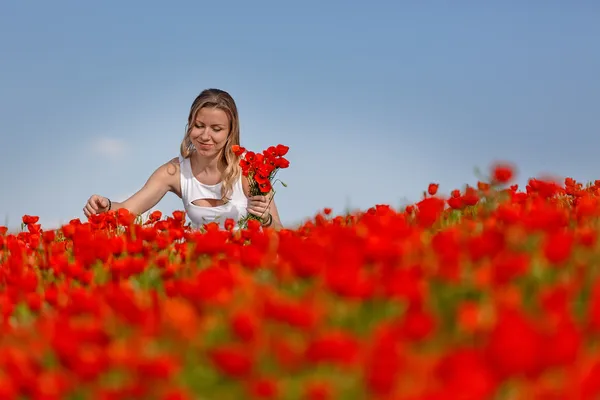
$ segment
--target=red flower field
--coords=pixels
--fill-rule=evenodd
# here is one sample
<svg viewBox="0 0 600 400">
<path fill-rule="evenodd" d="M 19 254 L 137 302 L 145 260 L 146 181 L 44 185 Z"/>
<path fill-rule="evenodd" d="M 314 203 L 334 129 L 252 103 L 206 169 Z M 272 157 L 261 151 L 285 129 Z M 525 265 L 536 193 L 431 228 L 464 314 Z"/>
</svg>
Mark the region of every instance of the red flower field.
<svg viewBox="0 0 600 400">
<path fill-rule="evenodd" d="M 23 231 L 15 235 L 0 227 L 0 399 L 244 399 L 428 399 L 591 399 L 600 397 L 600 263 L 600 181 L 585 185 L 568 178 L 561 184 L 532 178 L 523 190 L 511 185 L 513 169 L 500 165 L 491 170 L 489 181 L 451 192 L 448 198 L 441 197 L 437 183 L 427 186 L 421 201 L 399 211 L 382 204 L 357 214 L 335 215 L 327 208 L 297 229 L 276 231 L 250 219 L 246 230 L 220 230 L 212 224 L 199 231 L 190 230 L 181 211 L 166 217 L 155 211 L 144 224 L 122 211 L 99 215 L 86 222 L 75 220 L 55 231 L 42 229 L 36 216 L 23 216 Z"/>
</svg>

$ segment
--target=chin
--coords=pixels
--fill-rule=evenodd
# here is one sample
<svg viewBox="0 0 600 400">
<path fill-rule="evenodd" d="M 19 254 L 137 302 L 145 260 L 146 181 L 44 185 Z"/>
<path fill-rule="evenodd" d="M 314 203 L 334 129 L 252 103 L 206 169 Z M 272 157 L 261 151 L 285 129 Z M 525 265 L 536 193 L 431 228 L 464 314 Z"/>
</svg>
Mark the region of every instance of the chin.
<svg viewBox="0 0 600 400">
<path fill-rule="evenodd" d="M 213 156 L 217 155 L 220 151 L 221 150 L 213 148 L 209 149 L 204 149 L 196 148 L 196 152 L 201 155 L 206 156 Z"/>
</svg>

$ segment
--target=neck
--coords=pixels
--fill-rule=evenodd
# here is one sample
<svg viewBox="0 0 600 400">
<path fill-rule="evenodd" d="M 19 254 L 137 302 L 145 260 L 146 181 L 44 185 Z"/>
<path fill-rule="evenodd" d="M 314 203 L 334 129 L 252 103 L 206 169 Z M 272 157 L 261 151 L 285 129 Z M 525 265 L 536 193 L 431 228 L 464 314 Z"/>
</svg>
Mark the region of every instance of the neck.
<svg viewBox="0 0 600 400">
<path fill-rule="evenodd" d="M 202 170 L 212 172 L 220 172 L 222 168 L 222 165 L 220 161 L 221 152 L 213 156 L 202 156 L 197 153 L 199 152 L 194 152 L 192 155 L 193 158 L 198 170 Z"/>
</svg>

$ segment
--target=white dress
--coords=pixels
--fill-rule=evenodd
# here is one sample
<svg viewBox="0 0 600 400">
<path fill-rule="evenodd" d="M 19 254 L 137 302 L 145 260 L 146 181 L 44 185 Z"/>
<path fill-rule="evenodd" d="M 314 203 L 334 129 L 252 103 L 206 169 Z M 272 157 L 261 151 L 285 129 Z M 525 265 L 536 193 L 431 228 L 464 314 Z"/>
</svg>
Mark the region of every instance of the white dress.
<svg viewBox="0 0 600 400">
<path fill-rule="evenodd" d="M 221 192 L 222 183 L 220 182 L 214 185 L 203 184 L 194 177 L 192 172 L 190 159 L 179 156 L 180 166 L 180 172 L 181 194 L 184 208 L 194 228 L 198 228 L 205 224 L 213 222 L 217 222 L 222 229 L 227 218 L 233 218 L 236 230 L 238 221 L 247 215 L 247 198 L 244 193 L 242 183 L 242 174 L 234 184 L 230 195 L 230 199 L 227 203 L 217 206 L 200 206 L 193 204 L 194 201 L 202 199 L 222 199 Z"/>
</svg>

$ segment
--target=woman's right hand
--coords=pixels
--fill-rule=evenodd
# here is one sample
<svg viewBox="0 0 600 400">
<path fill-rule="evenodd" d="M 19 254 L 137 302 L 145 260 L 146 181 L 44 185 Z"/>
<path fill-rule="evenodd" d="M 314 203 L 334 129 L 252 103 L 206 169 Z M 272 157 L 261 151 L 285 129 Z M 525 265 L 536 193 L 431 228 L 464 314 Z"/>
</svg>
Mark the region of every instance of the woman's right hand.
<svg viewBox="0 0 600 400">
<path fill-rule="evenodd" d="M 85 215 L 89 218 L 93 214 L 97 214 L 102 213 L 108 211 L 110 202 L 109 202 L 108 198 L 102 196 L 96 195 L 92 195 L 88 200 L 83 210 Z"/>
</svg>

